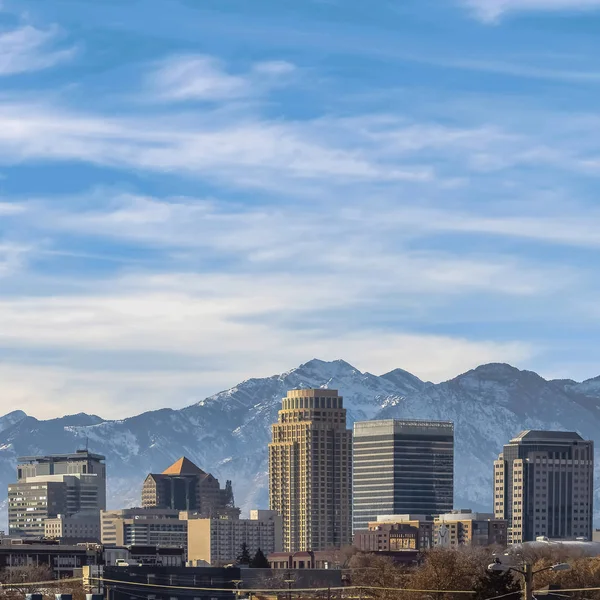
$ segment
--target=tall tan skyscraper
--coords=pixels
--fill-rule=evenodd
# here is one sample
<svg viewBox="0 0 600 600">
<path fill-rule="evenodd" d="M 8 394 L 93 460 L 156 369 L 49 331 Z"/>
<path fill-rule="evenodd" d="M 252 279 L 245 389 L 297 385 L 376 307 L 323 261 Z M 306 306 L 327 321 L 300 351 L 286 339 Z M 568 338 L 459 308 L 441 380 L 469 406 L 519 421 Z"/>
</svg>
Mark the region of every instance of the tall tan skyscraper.
<svg viewBox="0 0 600 600">
<path fill-rule="evenodd" d="M 279 412 L 279 421 L 272 426 L 272 441 L 269 445 L 269 480 L 270 508 L 282 515 L 283 547 L 285 552 L 320 550 L 344 546 L 351 543 L 352 457 L 352 431 L 346 428 L 346 411 L 343 407 L 343 400 L 336 390 L 318 389 L 301 389 L 289 391 Z"/>
<path fill-rule="evenodd" d="M 495 515 L 497 519 L 506 519 L 508 523 L 508 544 L 534 540 L 538 535 L 556 539 L 567 539 L 581 537 L 591 539 L 593 514 L 594 441 L 586 441 L 576 432 L 526 430 L 506 444 L 494 466 Z"/>
</svg>

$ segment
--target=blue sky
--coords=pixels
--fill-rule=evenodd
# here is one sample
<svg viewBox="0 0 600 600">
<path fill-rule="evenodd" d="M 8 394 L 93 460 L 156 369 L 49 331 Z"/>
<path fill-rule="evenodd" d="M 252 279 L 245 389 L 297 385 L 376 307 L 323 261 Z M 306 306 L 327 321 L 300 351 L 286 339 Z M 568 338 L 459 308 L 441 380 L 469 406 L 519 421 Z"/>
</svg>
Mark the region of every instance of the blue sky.
<svg viewBox="0 0 600 600">
<path fill-rule="evenodd" d="M 84 410 L 115 418 L 162 406 L 180 407 L 247 378 L 281 372 L 311 358 L 344 359 L 376 374 L 401 366 L 423 378 L 440 382 L 485 361 L 505 361 L 550 377 L 589 378 L 600 374 L 599 182 L 600 170 L 600 0 L 306 0 L 297 3 L 286 0 L 2 0 L 0 7 L 0 349 L 1 413 L 20 407 L 41 418 Z"/>
</svg>

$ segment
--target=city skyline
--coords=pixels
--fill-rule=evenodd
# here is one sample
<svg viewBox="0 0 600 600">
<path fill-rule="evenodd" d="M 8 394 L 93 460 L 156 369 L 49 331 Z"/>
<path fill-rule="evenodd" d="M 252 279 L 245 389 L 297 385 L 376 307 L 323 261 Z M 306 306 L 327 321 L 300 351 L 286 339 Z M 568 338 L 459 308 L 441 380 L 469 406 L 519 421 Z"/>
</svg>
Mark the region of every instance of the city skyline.
<svg viewBox="0 0 600 600">
<path fill-rule="evenodd" d="M 592 378 L 600 361 L 597 265 L 599 214 L 595 194 L 598 171 L 598 110 L 593 101 L 600 76 L 593 58 L 599 49 L 600 5 L 594 0 L 417 0 L 382 2 L 367 10 L 360 0 L 242 1 L 145 0 L 141 2 L 79 3 L 62 0 L 3 0 L 0 10 L 0 274 L 0 370 L 5 404 L 44 418 L 76 413 L 86 405 L 105 418 L 122 418 L 143 408 L 179 407 L 256 375 L 268 376 L 314 357 L 345 359 L 377 374 L 400 366 L 427 380 L 440 381 L 484 362 L 507 362 L 553 377 Z"/>
<path fill-rule="evenodd" d="M 458 546 L 465 540 L 481 546 L 504 539 L 510 544 L 536 540 L 540 536 L 556 540 L 591 540 L 593 527 L 594 443 L 571 431 L 525 430 L 509 440 L 491 465 L 494 475 L 493 512 L 483 514 L 454 505 L 454 422 L 415 420 L 375 420 L 356 422 L 353 431 L 346 428 L 346 410 L 337 389 L 293 389 L 283 398 L 277 421 L 272 426 L 272 440 L 266 448 L 269 458 L 269 510 L 251 510 L 250 522 L 240 518 L 240 510 L 234 506 L 232 481 L 221 488 L 218 481 L 183 455 L 161 473 L 151 473 L 145 479 L 138 508 L 106 511 L 106 457 L 83 449 L 72 453 L 19 457 L 16 483 L 9 484 L 9 535 L 29 537 L 86 538 L 149 540 L 152 535 L 170 545 L 188 542 L 189 520 L 195 521 L 196 530 L 214 532 L 218 520 L 239 522 L 240 526 L 226 526 L 237 535 L 258 537 L 263 523 L 269 523 L 271 546 L 289 553 L 326 550 L 351 545 L 354 531 L 361 549 L 385 550 L 388 545 L 416 551 L 421 545 Z M 212 542 L 196 549 L 198 556 L 233 556 L 231 544 L 221 553 Z M 433 523 L 434 529 L 427 525 L 431 542 L 424 539 L 423 523 Z M 135 525 L 136 514 L 142 515 L 139 530 L 126 528 Z M 383 539 L 379 534 L 383 523 L 391 523 Z M 112 519 L 121 523 L 118 537 Z M 441 540 L 442 530 L 450 536 Z"/>
</svg>

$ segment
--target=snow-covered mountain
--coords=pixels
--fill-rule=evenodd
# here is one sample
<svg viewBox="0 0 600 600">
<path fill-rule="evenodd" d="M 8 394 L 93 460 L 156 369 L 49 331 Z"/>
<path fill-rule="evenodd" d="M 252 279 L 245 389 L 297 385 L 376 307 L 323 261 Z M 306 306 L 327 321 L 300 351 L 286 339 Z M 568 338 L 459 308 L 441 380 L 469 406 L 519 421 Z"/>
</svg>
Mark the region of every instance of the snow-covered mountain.
<svg viewBox="0 0 600 600">
<path fill-rule="evenodd" d="M 569 380 L 547 381 L 536 374 L 503 364 L 484 365 L 441 384 L 426 383 L 401 368 L 380 376 L 361 372 L 344 361 L 323 362 L 315 359 L 288 372 L 263 379 L 251 379 L 181 410 L 163 409 L 116 421 L 107 421 L 93 415 L 79 414 L 42 422 L 18 410 L 0 418 L 0 491 L 13 479 L 17 456 L 41 453 L 69 452 L 89 444 L 90 449 L 106 455 L 110 506 L 115 507 L 139 503 L 141 485 L 146 473 L 160 471 L 183 454 L 223 481 L 232 479 L 237 503 L 246 510 L 253 506 L 267 506 L 267 444 L 270 439 L 270 424 L 276 421 L 282 398 L 289 389 L 301 387 L 326 387 L 338 389 L 344 397 L 350 421 L 379 418 L 443 419 L 455 421 L 456 451 L 456 506 L 491 509 L 491 484 L 492 464 L 503 444 L 523 429 L 533 428 L 574 430 L 600 443 L 600 378 L 580 383 Z"/>
</svg>

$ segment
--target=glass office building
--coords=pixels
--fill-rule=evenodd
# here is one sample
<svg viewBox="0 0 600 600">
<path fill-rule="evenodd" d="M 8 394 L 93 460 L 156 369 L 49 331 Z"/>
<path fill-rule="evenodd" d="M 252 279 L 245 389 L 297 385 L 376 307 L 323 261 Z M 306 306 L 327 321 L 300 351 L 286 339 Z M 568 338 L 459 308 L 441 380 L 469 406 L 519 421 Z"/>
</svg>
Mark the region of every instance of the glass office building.
<svg viewBox="0 0 600 600">
<path fill-rule="evenodd" d="M 378 515 L 408 514 L 433 515 L 449 512 L 453 507 L 454 467 L 454 427 L 452 422 L 400 420 L 360 421 L 354 424 L 353 451 L 353 527 L 355 531 L 368 529 L 368 523 L 376 521 Z"/>
</svg>

